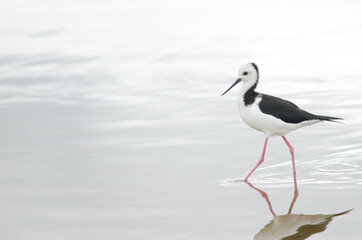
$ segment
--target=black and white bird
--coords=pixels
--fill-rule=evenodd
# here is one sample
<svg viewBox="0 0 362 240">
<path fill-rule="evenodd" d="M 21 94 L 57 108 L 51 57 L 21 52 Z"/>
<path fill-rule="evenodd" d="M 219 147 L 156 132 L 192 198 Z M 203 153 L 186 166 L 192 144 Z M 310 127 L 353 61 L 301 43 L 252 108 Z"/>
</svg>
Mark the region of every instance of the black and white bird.
<svg viewBox="0 0 362 240">
<path fill-rule="evenodd" d="M 250 63 L 240 67 L 238 74 L 238 78 L 222 95 L 222 96 L 239 83 L 242 82 L 242 86 L 237 96 L 238 107 L 241 117 L 246 124 L 255 129 L 264 133 L 265 135 L 265 142 L 261 158 L 256 165 L 245 178 L 245 182 L 255 170 L 264 160 L 264 159 L 268 138 L 272 136 L 281 136 L 289 148 L 292 156 L 293 174 L 296 175 L 294 153 L 294 149 L 285 137 L 286 134 L 299 128 L 324 121 L 329 121 L 342 120 L 342 118 L 318 115 L 312 114 L 299 108 L 298 106 L 291 102 L 280 98 L 256 92 L 255 90 L 257 86 L 259 78 L 259 71 L 257 65 L 254 63 Z"/>
</svg>

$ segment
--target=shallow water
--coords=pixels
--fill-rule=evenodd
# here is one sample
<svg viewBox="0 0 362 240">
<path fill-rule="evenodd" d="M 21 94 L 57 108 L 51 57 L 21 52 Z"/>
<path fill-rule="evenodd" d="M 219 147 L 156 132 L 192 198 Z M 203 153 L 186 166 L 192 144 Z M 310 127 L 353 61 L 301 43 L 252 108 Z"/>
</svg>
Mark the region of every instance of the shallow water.
<svg viewBox="0 0 362 240">
<path fill-rule="evenodd" d="M 0 130 L 0 180 L 1 224 L 0 235 L 2 239 L 251 239 L 273 239 L 269 233 L 295 234 L 297 224 L 307 221 L 307 226 L 300 228 L 295 239 L 346 239 L 360 239 L 362 187 L 362 99 L 360 95 L 362 88 L 362 60 L 361 3 L 357 1 L 272 1 L 182 1 L 78 1 L 46 2 L 39 0 L 23 1 L 1 1 L 0 32 Z M 343 124 L 325 123 L 303 128 L 287 136 L 295 149 L 299 195 L 290 215 L 286 215 L 294 198 L 294 188 L 289 150 L 280 137 L 269 140 L 265 161 L 251 177 L 249 185 L 241 181 L 260 157 L 264 136 L 242 123 L 236 108 L 236 90 L 220 96 L 234 81 L 238 66 L 247 62 L 258 63 L 261 74 L 258 90 L 285 98 L 314 113 L 343 117 Z M 266 194 L 275 215 L 274 219 L 266 199 Z M 321 214 L 316 222 L 312 221 L 315 214 Z M 351 209 L 348 214 L 331 217 Z"/>
</svg>

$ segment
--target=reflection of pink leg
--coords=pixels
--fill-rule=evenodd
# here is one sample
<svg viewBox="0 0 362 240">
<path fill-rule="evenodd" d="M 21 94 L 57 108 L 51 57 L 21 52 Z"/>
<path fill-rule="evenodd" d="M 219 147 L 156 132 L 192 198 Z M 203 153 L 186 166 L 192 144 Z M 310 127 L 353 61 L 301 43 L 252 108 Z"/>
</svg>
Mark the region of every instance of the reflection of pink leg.
<svg viewBox="0 0 362 240">
<path fill-rule="evenodd" d="M 255 187 L 250 183 L 248 182 L 246 182 L 250 187 L 258 191 L 261 195 L 266 201 L 271 212 L 273 216 L 276 216 L 275 212 L 273 210 L 272 205 L 270 201 L 266 192 L 262 191 L 262 190 Z M 293 208 L 296 201 L 298 197 L 297 182 L 295 177 L 294 180 L 294 185 L 295 189 L 294 196 L 289 208 L 288 213 L 289 214 L 291 214 Z"/>
<path fill-rule="evenodd" d="M 248 181 L 247 180 L 249 177 L 256 169 L 264 160 L 265 152 L 266 152 L 266 148 L 268 140 L 268 137 L 267 139 L 266 137 L 265 142 L 261 158 L 256 165 L 251 171 L 245 178 L 244 181 Z"/>
<path fill-rule="evenodd" d="M 255 187 L 250 183 L 248 182 L 246 182 L 250 187 L 258 191 L 267 202 L 269 208 L 273 216 L 277 216 L 276 215 L 273 210 L 272 205 L 269 199 L 267 194 L 263 191 L 262 190 Z"/>
</svg>

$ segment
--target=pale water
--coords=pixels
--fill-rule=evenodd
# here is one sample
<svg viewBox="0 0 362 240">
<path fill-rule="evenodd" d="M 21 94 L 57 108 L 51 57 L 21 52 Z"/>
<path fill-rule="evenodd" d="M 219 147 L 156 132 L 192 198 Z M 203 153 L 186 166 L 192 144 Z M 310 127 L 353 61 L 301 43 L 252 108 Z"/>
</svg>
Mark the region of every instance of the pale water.
<svg viewBox="0 0 362 240">
<path fill-rule="evenodd" d="M 1 239 L 168 239 L 280 239 L 287 236 L 295 239 L 360 239 L 362 219 L 362 43 L 362 4 L 358 1 L 177 1 L 80 1 L 3 0 L 0 4 L 0 129 L 0 166 Z M 250 178 L 251 186 L 241 181 L 256 163 L 260 156 L 264 140 L 264 135 L 248 127 L 240 119 L 236 105 L 236 89 L 220 96 L 235 80 L 238 67 L 246 62 L 255 62 L 259 67 L 261 76 L 258 90 L 290 100 L 312 113 L 344 117 L 344 124 L 324 123 L 301 129 L 286 136 L 295 148 L 299 194 L 291 213 L 287 215 L 294 196 L 290 152 L 280 137 L 269 140 L 265 161 Z M 275 214 L 285 216 L 273 217 L 266 195 Z M 340 216 L 331 216 L 351 209 L 355 209 Z M 296 230 L 301 222 L 307 225 Z"/>
</svg>

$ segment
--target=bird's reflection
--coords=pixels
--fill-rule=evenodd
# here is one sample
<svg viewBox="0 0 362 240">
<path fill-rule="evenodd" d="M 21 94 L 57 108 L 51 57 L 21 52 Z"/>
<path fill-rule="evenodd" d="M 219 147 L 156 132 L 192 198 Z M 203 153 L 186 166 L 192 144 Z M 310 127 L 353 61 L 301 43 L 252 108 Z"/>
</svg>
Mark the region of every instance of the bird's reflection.
<svg viewBox="0 0 362 240">
<path fill-rule="evenodd" d="M 288 213 L 284 215 L 276 215 L 272 207 L 272 205 L 268 197 L 267 193 L 258 188 L 254 187 L 250 182 L 246 182 L 249 186 L 259 192 L 266 201 L 271 212 L 274 218 L 262 229 L 255 235 L 254 240 L 301 240 L 306 239 L 312 235 L 316 233 L 323 232 L 326 228 L 329 223 L 334 217 L 343 215 L 349 213 L 352 209 L 342 212 L 334 214 L 316 214 L 312 215 L 302 214 L 291 214 L 294 205 L 298 197 L 298 191 L 296 178 L 294 178 L 294 196 L 289 208 Z"/>
</svg>

